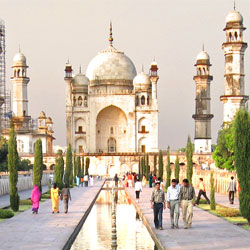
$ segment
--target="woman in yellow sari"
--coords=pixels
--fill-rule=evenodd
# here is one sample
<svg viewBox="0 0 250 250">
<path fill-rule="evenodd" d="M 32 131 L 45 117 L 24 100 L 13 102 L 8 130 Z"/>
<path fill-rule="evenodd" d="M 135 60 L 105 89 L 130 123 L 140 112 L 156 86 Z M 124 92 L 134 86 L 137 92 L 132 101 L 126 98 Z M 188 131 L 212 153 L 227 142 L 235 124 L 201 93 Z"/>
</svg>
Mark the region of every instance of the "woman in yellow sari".
<svg viewBox="0 0 250 250">
<path fill-rule="evenodd" d="M 58 190 L 57 185 L 55 182 L 53 185 L 53 188 L 51 188 L 51 193 L 52 209 L 52 215 L 54 212 L 59 213 L 59 188 Z"/>
</svg>

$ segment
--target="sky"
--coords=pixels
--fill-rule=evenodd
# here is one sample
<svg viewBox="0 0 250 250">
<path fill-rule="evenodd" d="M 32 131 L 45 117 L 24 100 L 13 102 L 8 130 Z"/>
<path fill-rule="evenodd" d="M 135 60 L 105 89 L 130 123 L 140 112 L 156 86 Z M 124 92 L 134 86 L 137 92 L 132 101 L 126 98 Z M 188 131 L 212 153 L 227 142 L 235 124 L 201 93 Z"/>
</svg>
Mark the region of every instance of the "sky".
<svg viewBox="0 0 250 250">
<path fill-rule="evenodd" d="M 53 145 L 65 146 L 66 142 L 65 101 L 65 93 L 64 70 L 65 64 L 69 57 L 76 74 L 81 66 L 84 73 L 89 62 L 99 51 L 105 49 L 108 45 L 109 23 L 112 19 L 113 26 L 114 46 L 129 56 L 134 63 L 139 74 L 143 63 L 146 72 L 155 57 L 158 64 L 160 78 L 158 82 L 159 120 L 159 148 L 166 149 L 169 145 L 173 150 L 185 146 L 188 134 L 194 139 L 194 121 L 191 117 L 195 110 L 195 85 L 194 80 L 196 56 L 201 51 L 203 43 L 210 56 L 212 74 L 214 78 L 211 84 L 211 111 L 214 115 L 212 122 L 212 139 L 215 144 L 218 131 L 222 123 L 223 111 L 219 97 L 224 93 L 224 56 L 221 46 L 225 39 L 224 29 L 226 16 L 233 8 L 233 0 L 108 0 L 0 0 L 0 18 L 4 20 L 6 27 L 6 54 L 7 86 L 11 88 L 10 78 L 12 73 L 11 68 L 13 57 L 18 51 L 19 46 L 27 58 L 28 74 L 30 81 L 28 86 L 29 108 L 29 113 L 33 118 L 37 118 L 42 110 L 53 119 L 56 140 Z M 244 33 L 244 40 L 250 44 L 250 0 L 236 0 L 236 8 L 243 15 L 245 27 L 249 28 Z M 248 47 L 245 56 L 245 78 L 246 94 L 250 95 L 250 52 Z"/>
</svg>

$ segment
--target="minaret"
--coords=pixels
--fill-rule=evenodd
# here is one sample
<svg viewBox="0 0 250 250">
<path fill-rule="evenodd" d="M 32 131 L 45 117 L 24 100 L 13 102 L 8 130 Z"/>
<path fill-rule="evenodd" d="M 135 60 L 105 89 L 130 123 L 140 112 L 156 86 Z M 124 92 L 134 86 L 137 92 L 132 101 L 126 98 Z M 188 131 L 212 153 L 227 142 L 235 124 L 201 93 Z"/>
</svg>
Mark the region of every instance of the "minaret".
<svg viewBox="0 0 250 250">
<path fill-rule="evenodd" d="M 195 63 L 197 73 L 193 78 L 196 84 L 195 114 L 192 116 L 195 121 L 195 153 L 207 152 L 211 152 L 211 120 L 213 116 L 210 112 L 210 82 L 214 79 L 210 74 L 210 58 L 207 52 L 205 52 L 203 47 L 203 49 L 198 55 L 196 65 Z"/>
<path fill-rule="evenodd" d="M 71 84 L 72 78 L 73 80 L 72 73 L 73 71 L 72 66 L 69 62 L 69 59 L 65 67 L 65 77 L 64 79 L 66 83 L 66 141 L 67 145 L 71 143 L 72 143 L 72 130 L 71 132 L 72 124 L 72 91 Z"/>
<path fill-rule="evenodd" d="M 27 86 L 30 80 L 27 76 L 27 69 L 28 67 L 26 63 L 26 58 L 19 50 L 19 53 L 18 53 L 14 56 L 12 70 L 13 68 L 13 75 L 11 79 L 13 86 L 13 111 L 14 115 L 13 120 L 15 127 L 20 129 L 24 128 L 28 128 L 28 124 L 30 120 L 30 116 L 28 116 L 28 99 Z"/>
<path fill-rule="evenodd" d="M 243 18 L 241 14 L 234 9 L 234 10 L 229 13 L 226 18 L 226 27 L 223 29 L 226 33 L 226 42 L 223 43 L 222 48 L 224 50 L 225 60 L 224 88 L 224 95 L 219 98 L 223 102 L 224 106 L 223 122 L 225 126 L 233 120 L 236 113 L 240 108 L 245 108 L 247 102 L 249 97 L 245 95 L 244 70 L 244 53 L 247 47 L 247 43 L 243 42 L 243 31 L 246 29 L 243 25 Z"/>
<path fill-rule="evenodd" d="M 158 106 L 157 93 L 157 83 L 159 79 L 158 73 L 158 69 L 157 62 L 155 60 L 151 63 L 150 74 L 150 79 L 152 83 L 152 102 L 153 106 L 155 105 L 157 106 L 157 110 L 158 110 Z"/>
</svg>

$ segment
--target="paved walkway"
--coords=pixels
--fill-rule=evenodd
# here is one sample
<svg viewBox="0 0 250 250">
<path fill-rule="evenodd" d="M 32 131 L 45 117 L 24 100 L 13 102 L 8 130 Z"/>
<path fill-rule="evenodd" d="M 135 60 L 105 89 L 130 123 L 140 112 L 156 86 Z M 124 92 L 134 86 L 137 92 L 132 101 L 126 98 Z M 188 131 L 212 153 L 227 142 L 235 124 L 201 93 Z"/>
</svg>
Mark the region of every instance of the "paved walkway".
<svg viewBox="0 0 250 250">
<path fill-rule="evenodd" d="M 250 250 L 250 232 L 209 213 L 196 207 L 194 209 L 193 227 L 190 229 L 183 229 L 182 213 L 179 222 L 180 229 L 170 229 L 170 224 L 169 209 L 164 210 L 163 221 L 164 230 L 155 230 L 153 220 L 153 212 L 150 206 L 150 200 L 152 189 L 144 188 L 142 192 L 140 201 L 137 205 L 152 229 L 166 250 L 179 250 L 183 249 L 188 250 L 206 250 L 215 249 L 213 250 L 234 249 L 240 250 L 246 249 Z M 134 189 L 130 188 L 125 189 L 128 191 L 131 197 L 135 198 Z"/>
<path fill-rule="evenodd" d="M 2 208 L 6 207 L 10 205 L 9 194 L 4 195 L 0 196 L 0 208 Z M 27 189 L 29 190 L 20 191 L 19 194 L 21 200 L 27 199 L 30 198 L 32 190 L 33 189 Z M 48 191 L 48 187 L 49 186 L 46 185 L 42 186 L 42 191 L 43 193 L 47 191 Z"/>
<path fill-rule="evenodd" d="M 94 187 L 76 187 L 71 190 L 72 201 L 69 204 L 69 213 L 67 214 L 63 213 L 63 202 L 60 200 L 60 209 L 61 213 L 57 214 L 51 214 L 51 201 L 49 200 L 40 204 L 39 214 L 35 215 L 31 213 L 30 209 L 12 218 L 0 223 L 0 250 L 44 250 L 46 249 L 61 250 L 71 235 L 81 219 L 99 191 L 103 183 L 102 180 L 96 183 Z"/>
</svg>

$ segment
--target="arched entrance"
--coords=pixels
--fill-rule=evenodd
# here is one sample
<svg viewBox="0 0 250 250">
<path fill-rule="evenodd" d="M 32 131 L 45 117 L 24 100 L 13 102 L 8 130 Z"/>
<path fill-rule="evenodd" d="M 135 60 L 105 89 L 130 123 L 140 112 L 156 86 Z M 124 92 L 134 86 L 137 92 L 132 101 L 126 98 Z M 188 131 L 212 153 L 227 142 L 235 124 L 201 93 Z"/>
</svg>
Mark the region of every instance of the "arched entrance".
<svg viewBox="0 0 250 250">
<path fill-rule="evenodd" d="M 122 109 L 112 105 L 107 107 L 100 111 L 97 117 L 96 122 L 96 152 L 128 152 L 128 140 L 127 136 L 128 132 L 128 124 L 126 115 Z"/>
</svg>

